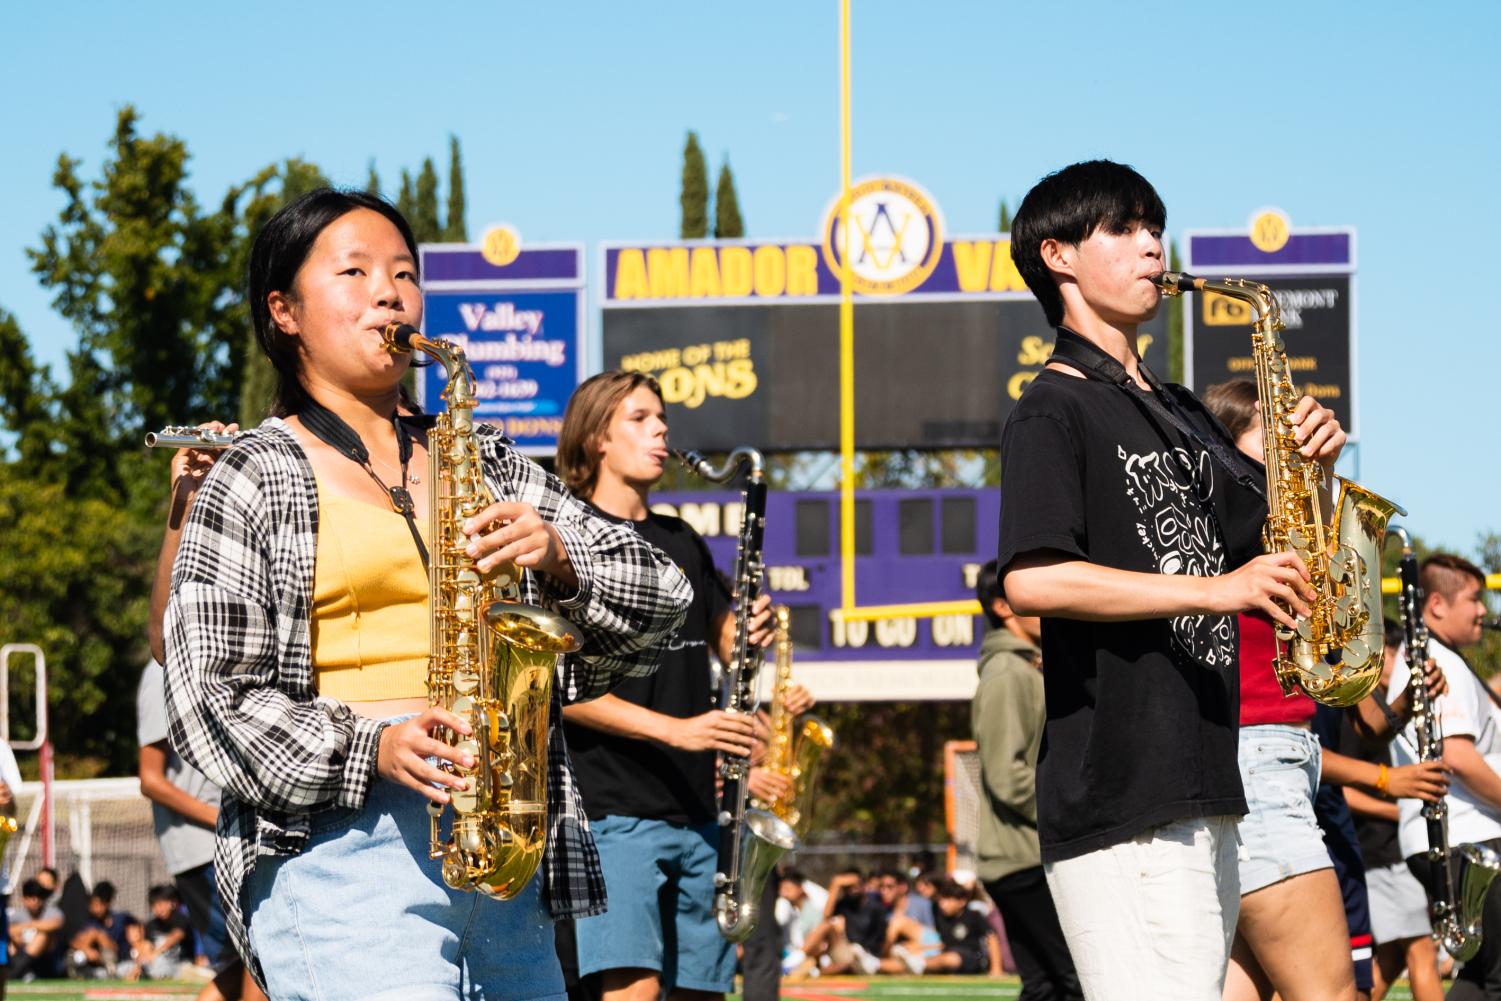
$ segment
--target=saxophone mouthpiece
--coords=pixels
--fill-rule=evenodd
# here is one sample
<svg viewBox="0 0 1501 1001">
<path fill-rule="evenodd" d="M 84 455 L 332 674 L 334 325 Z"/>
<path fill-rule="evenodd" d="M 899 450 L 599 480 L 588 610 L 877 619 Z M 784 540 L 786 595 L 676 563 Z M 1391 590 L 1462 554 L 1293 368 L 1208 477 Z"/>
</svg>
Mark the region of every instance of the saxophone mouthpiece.
<svg viewBox="0 0 1501 1001">
<path fill-rule="evenodd" d="M 392 322 L 383 327 L 381 333 L 388 350 L 395 352 L 409 352 L 413 350 L 411 337 L 421 335 L 421 331 L 413 325 L 397 322 Z"/>
<path fill-rule="evenodd" d="M 1182 272 L 1163 271 L 1151 276 L 1150 280 L 1161 288 L 1166 295 L 1176 295 L 1202 289 L 1204 280 Z"/>
</svg>

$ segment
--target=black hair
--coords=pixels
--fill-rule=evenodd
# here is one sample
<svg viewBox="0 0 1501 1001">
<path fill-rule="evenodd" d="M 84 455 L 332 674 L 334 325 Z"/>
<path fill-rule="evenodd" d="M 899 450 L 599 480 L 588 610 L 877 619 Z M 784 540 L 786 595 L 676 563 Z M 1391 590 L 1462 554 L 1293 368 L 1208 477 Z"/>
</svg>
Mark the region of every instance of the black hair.
<svg viewBox="0 0 1501 1001">
<path fill-rule="evenodd" d="M 981 567 L 976 580 L 976 596 L 987 621 L 992 629 L 1000 628 L 1004 624 L 1002 619 L 994 610 L 994 603 L 997 599 L 1004 600 L 1004 592 L 996 560 L 990 560 Z"/>
<path fill-rule="evenodd" d="M 44 898 L 48 896 L 48 892 L 38 880 L 34 878 L 29 878 L 23 882 L 21 889 L 22 896 L 37 897 Z"/>
<path fill-rule="evenodd" d="M 308 192 L 277 212 L 257 233 L 251 251 L 247 283 L 252 322 L 259 345 L 275 367 L 278 381 L 271 405 L 270 415 L 284 417 L 298 412 L 308 397 L 299 377 L 300 363 L 297 340 L 279 329 L 271 315 L 268 297 L 273 291 L 292 296 L 297 275 L 322 231 L 350 211 L 367 209 L 383 215 L 397 228 L 412 254 L 414 271 L 418 260 L 417 242 L 409 223 L 393 205 L 376 195 L 356 190 L 341 190 L 325 187 Z"/>
<path fill-rule="evenodd" d="M 781 874 L 780 881 L 791 881 L 800 884 L 806 882 L 807 878 L 805 874 L 799 870 L 795 869 L 788 869 Z"/>
<path fill-rule="evenodd" d="M 180 903 L 180 895 L 173 885 L 164 883 L 151 887 L 148 894 L 149 903 L 154 904 L 160 901 L 169 901 L 175 905 Z"/>
<path fill-rule="evenodd" d="M 1115 234 L 1126 233 L 1138 222 L 1163 229 L 1166 218 L 1165 207 L 1152 185 L 1133 168 L 1107 160 L 1095 160 L 1073 164 L 1043 178 L 1025 196 L 1013 219 L 1011 233 L 1011 254 L 1018 271 L 1043 308 L 1049 323 L 1055 326 L 1063 321 L 1063 304 L 1054 275 L 1042 260 L 1040 249 L 1043 242 L 1050 239 L 1077 246 L 1097 230 Z"/>
<path fill-rule="evenodd" d="M 90 895 L 98 899 L 107 906 L 111 905 L 115 899 L 116 895 L 116 889 L 113 883 L 105 880 L 101 880 L 95 885 Z"/>
<path fill-rule="evenodd" d="M 879 876 L 882 878 L 890 878 L 902 885 L 910 888 L 910 880 L 907 874 L 899 868 L 888 868 L 880 871 Z"/>
<path fill-rule="evenodd" d="M 959 900 L 968 900 L 972 898 L 972 892 L 950 876 L 946 875 L 935 883 L 935 896 Z"/>
<path fill-rule="evenodd" d="M 1400 623 L 1389 617 L 1385 617 L 1383 625 L 1384 629 L 1384 644 L 1386 648 L 1395 649 L 1401 646 L 1405 640 L 1405 631 Z"/>
</svg>

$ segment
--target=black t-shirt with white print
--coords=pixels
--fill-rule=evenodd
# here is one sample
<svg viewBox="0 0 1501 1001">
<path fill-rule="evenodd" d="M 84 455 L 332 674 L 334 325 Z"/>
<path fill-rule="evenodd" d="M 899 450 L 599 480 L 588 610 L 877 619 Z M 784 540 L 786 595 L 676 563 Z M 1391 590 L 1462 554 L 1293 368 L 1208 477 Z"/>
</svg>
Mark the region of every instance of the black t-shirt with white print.
<svg viewBox="0 0 1501 1001">
<path fill-rule="evenodd" d="M 717 816 L 715 789 L 715 751 L 688 752 L 649 741 L 611 735 L 580 724 L 564 722 L 566 740 L 587 816 L 592 820 L 611 815 L 663 820 L 679 824 L 702 824 Z M 601 516 L 623 524 L 633 524 L 643 538 L 668 556 L 684 572 L 695 593 L 683 625 L 664 645 L 658 670 L 647 677 L 623 679 L 609 694 L 669 716 L 686 719 L 714 709 L 718 700 L 712 685 L 709 644 L 715 620 L 731 608 L 730 592 L 716 571 L 710 552 L 701 537 L 679 518 L 653 513 L 639 523 L 617 518 L 595 509 Z"/>
<path fill-rule="evenodd" d="M 1237 761 L 1239 681 L 1235 616 L 1193 615 L 1123 623 L 1044 618 L 1042 640 L 1047 715 L 1037 777 L 1038 830 L 1044 862 L 1063 860 L 1129 840 L 1150 828 L 1181 819 L 1247 812 Z M 1131 571 L 1215 576 L 1228 572 L 1257 554 L 1266 508 L 1260 495 L 1236 483 L 1202 445 L 1212 434 L 1233 449 L 1224 431 L 1191 393 L 1179 386 L 1163 386 L 1171 407 L 1199 436 L 1185 435 L 1142 402 L 1147 391 L 1044 369 L 1023 394 L 1003 430 L 999 566 L 1028 551 L 1052 550 L 1102 566 Z"/>
</svg>

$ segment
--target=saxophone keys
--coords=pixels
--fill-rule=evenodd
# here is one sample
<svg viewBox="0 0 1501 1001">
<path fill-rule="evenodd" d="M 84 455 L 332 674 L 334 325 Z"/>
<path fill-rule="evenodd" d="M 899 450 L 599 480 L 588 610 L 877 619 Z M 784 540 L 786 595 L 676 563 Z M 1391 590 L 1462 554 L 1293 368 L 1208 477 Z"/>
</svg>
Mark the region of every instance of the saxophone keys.
<svg viewBox="0 0 1501 1001">
<path fill-rule="evenodd" d="M 1307 643 L 1312 643 L 1315 637 L 1315 633 L 1312 619 L 1308 618 L 1302 618 L 1297 621 L 1296 629 L 1296 633 L 1298 637 Z"/>
<path fill-rule="evenodd" d="M 1300 558 L 1304 558 L 1306 563 L 1308 540 L 1301 528 L 1295 527 L 1289 530 L 1287 538 L 1289 547 L 1297 551 Z"/>
<path fill-rule="evenodd" d="M 1348 642 L 1343 649 L 1343 658 L 1347 663 L 1364 664 L 1369 660 L 1371 653 L 1370 644 L 1362 637 L 1358 636 Z"/>
<path fill-rule="evenodd" d="M 454 690 L 467 698 L 460 700 L 465 703 L 464 709 L 457 708 L 459 702 L 455 703 L 454 711 L 462 714 L 473 708 L 473 702 L 470 697 L 479 687 L 480 675 L 470 665 L 466 664 L 452 672 L 452 683 Z"/>
</svg>

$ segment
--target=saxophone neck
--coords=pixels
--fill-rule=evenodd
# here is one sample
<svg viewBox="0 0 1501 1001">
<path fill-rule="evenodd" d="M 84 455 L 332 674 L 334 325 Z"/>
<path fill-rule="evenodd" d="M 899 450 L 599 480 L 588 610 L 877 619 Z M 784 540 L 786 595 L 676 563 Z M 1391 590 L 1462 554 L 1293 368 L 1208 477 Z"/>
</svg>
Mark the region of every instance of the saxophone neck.
<svg viewBox="0 0 1501 1001">
<path fill-rule="evenodd" d="M 381 334 L 387 350 L 393 353 L 420 352 L 429 356 L 444 368 L 447 382 L 443 396 L 450 410 L 472 410 L 476 401 L 474 380 L 463 346 L 449 340 L 429 338 L 412 325 L 393 322 L 383 327 Z"/>
<path fill-rule="evenodd" d="M 1269 330 L 1283 330 L 1279 302 L 1269 286 L 1246 279 L 1229 278 L 1220 280 L 1205 279 L 1182 272 L 1164 271 L 1150 278 L 1162 289 L 1165 296 L 1171 297 L 1190 292 L 1212 292 L 1247 303 L 1257 312 L 1257 328 L 1264 326 Z"/>
</svg>

